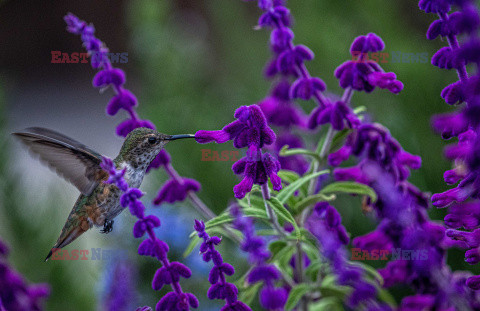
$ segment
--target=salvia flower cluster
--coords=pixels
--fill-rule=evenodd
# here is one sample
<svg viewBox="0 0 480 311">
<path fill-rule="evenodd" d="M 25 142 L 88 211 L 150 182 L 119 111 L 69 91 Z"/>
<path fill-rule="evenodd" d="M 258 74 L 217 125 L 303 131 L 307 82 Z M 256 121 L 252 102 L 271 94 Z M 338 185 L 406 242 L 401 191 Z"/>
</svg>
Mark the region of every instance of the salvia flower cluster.
<svg viewBox="0 0 480 311">
<path fill-rule="evenodd" d="M 258 105 L 252 105 L 250 106 L 243 106 L 237 109 L 234 115 L 237 120 L 225 126 L 222 130 L 212 131 L 201 130 L 196 132 L 195 137 L 198 143 L 207 143 L 211 142 L 222 143 L 232 140 L 235 148 L 248 148 L 247 155 L 236 162 L 232 167 L 235 174 L 244 176 L 242 181 L 234 187 L 234 193 L 236 198 L 243 198 L 252 188 L 254 184 L 263 185 L 270 179 L 274 190 L 281 190 L 282 186 L 281 180 L 276 173 L 280 170 L 280 163 L 270 153 L 262 153 L 261 147 L 274 143 L 276 137 L 274 132 L 267 124 L 264 114 Z"/>
<path fill-rule="evenodd" d="M 286 302 L 288 293 L 284 287 L 275 287 L 275 282 L 281 278 L 281 272 L 273 265 L 266 263 L 271 254 L 266 248 L 266 243 L 264 239 L 256 235 L 254 225 L 252 219 L 243 215 L 240 208 L 235 204 L 229 211 L 234 218 L 233 224 L 234 228 L 242 232 L 245 237 L 240 247 L 243 251 L 248 253 L 249 257 L 249 261 L 253 266 L 247 277 L 247 283 L 252 284 L 259 282 L 263 282 L 263 286 L 259 294 L 260 304 L 267 310 L 279 310 L 283 308 Z"/>
<path fill-rule="evenodd" d="M 121 170 L 117 169 L 114 162 L 111 159 L 104 157 L 101 164 L 102 168 L 110 175 L 106 183 L 115 184 L 123 193 L 120 199 L 121 204 L 124 208 L 129 207 L 130 213 L 138 219 L 133 228 L 133 234 L 135 238 L 142 238 L 146 233 L 149 237 L 141 242 L 138 249 L 138 254 L 144 256 L 150 256 L 155 258 L 161 262 L 163 266 L 156 271 L 152 283 L 153 290 L 161 290 L 164 285 L 170 285 L 173 290 L 161 298 L 156 306 L 156 311 L 168 311 L 181 310 L 186 311 L 198 307 L 198 300 L 192 293 L 184 293 L 179 283 L 180 278 L 190 278 L 191 272 L 189 268 L 180 262 L 170 262 L 168 258 L 169 247 L 165 242 L 157 238 L 153 229 L 160 226 L 160 219 L 153 215 L 145 216 L 145 207 L 140 199 L 144 195 L 138 188 L 130 188 L 124 179 L 125 169 Z"/>
<path fill-rule="evenodd" d="M 107 56 L 108 50 L 104 45 L 102 41 L 95 37 L 95 29 L 93 25 L 89 25 L 85 22 L 80 20 L 73 14 L 69 14 L 64 17 L 67 24 L 67 30 L 74 34 L 80 35 L 86 50 L 91 54 L 98 57 L 91 57 L 91 64 L 94 69 L 100 70 L 95 76 L 93 80 L 93 86 L 101 89 L 112 86 L 116 94 L 109 102 L 106 109 L 107 114 L 112 115 L 116 115 L 121 109 L 126 111 L 130 117 L 130 119 L 125 120 L 117 126 L 117 135 L 125 137 L 135 128 L 144 127 L 154 129 L 155 127 L 149 120 L 141 120 L 138 116 L 134 108 L 138 103 L 135 95 L 128 90 L 124 88 L 126 77 L 124 71 L 117 68 L 113 68 Z"/>
<path fill-rule="evenodd" d="M 349 257 L 346 248 L 349 242 L 349 237 L 344 226 L 341 223 L 341 217 L 337 210 L 326 202 L 320 202 L 315 207 L 315 213 L 309 217 L 306 226 L 309 231 L 318 239 L 322 248 L 322 253 L 330 263 L 335 274 L 338 276 L 339 284 L 353 287 L 353 291 L 349 298 L 348 305 L 353 308 L 358 308 L 360 303 L 364 303 L 368 307 L 375 307 L 374 303 L 377 292 L 376 287 L 365 280 L 365 272 L 360 267 L 352 265 L 349 261 Z M 386 305 L 384 310 L 388 310 Z"/>
<path fill-rule="evenodd" d="M 0 239 L 0 310 L 5 311 L 3 310 L 33 311 L 42 310 L 42 301 L 50 295 L 50 287 L 46 284 L 27 284 L 22 275 L 11 268 L 7 262 L 7 256 L 9 251 L 7 246 Z"/>
<path fill-rule="evenodd" d="M 419 1 L 419 7 L 427 13 L 434 13 L 439 17 L 431 24 L 427 32 L 427 39 L 432 40 L 438 37 L 445 38 L 448 46 L 441 48 L 431 59 L 432 65 L 444 69 L 455 69 L 458 75 L 458 80 L 444 88 L 441 93 L 441 97 L 450 105 L 465 105 L 455 112 L 437 116 L 433 118 L 433 127 L 446 139 L 457 138 L 457 143 L 448 146 L 445 151 L 445 156 L 454 162 L 453 169 L 446 171 L 444 175 L 445 183 L 457 186 L 442 193 L 434 194 L 432 200 L 434 206 L 441 208 L 451 205 L 449 213 L 445 218 L 445 223 L 448 228 L 445 235 L 458 242 L 458 246 L 467 249 L 464 260 L 470 264 L 476 264 L 480 261 L 479 250 L 480 242 L 478 235 L 479 221 L 477 207 L 480 201 L 480 171 L 478 146 L 480 146 L 480 116 L 480 39 L 477 34 L 480 27 L 480 17 L 474 1 L 437 1 Z M 467 284 L 473 289 L 480 289 L 480 276 L 474 276 L 467 279 Z M 474 72 L 469 76 L 466 65 L 471 64 Z M 454 8 L 458 8 L 458 11 L 450 12 Z"/>
<path fill-rule="evenodd" d="M 195 220 L 194 228 L 197 232 L 198 235 L 203 241 L 200 247 L 200 252 L 203 256 L 203 261 L 208 262 L 213 261 L 214 266 L 209 274 L 209 281 L 212 285 L 208 292 L 209 299 L 218 299 L 225 300 L 225 306 L 222 307 L 221 311 L 251 311 L 250 307 L 238 300 L 238 288 L 233 284 L 226 281 L 226 276 L 232 276 L 235 272 L 234 267 L 231 265 L 223 261 L 221 254 L 214 248 L 221 243 L 221 238 L 214 236 L 210 237 L 205 230 L 205 225 L 203 221 Z"/>
</svg>

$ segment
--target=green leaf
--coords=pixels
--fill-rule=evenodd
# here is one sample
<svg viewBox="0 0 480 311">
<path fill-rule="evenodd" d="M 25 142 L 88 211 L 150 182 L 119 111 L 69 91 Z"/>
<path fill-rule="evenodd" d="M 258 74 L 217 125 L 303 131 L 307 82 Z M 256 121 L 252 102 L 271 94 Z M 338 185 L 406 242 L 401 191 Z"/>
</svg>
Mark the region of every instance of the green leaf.
<svg viewBox="0 0 480 311">
<path fill-rule="evenodd" d="M 321 193 L 325 194 L 338 192 L 343 193 L 363 195 L 369 196 L 374 204 L 377 199 L 377 195 L 373 189 L 366 185 L 355 182 L 349 181 L 344 181 L 340 182 L 335 182 L 330 184 L 323 188 L 320 192 Z"/>
<path fill-rule="evenodd" d="M 262 285 L 262 281 L 254 284 L 247 287 L 244 287 L 240 292 L 239 296 L 239 300 L 248 305 L 250 305 L 253 301 L 256 296 Z"/>
<path fill-rule="evenodd" d="M 309 306 L 309 311 L 340 311 L 344 310 L 342 306 L 342 301 L 335 297 L 322 297 L 319 301 L 314 303 Z"/>
<path fill-rule="evenodd" d="M 315 159 L 316 161 L 321 162 L 322 158 L 319 155 L 312 151 L 306 149 L 300 148 L 295 148 L 289 149 L 289 145 L 284 145 L 279 152 L 279 155 L 285 157 L 296 155 L 304 155 L 309 156 Z"/>
<path fill-rule="evenodd" d="M 311 288 L 308 284 L 302 283 L 304 284 L 299 284 L 293 287 L 290 292 L 285 306 L 285 310 L 289 311 L 293 309 L 296 306 L 303 296 L 309 292 Z"/>
<path fill-rule="evenodd" d="M 379 299 L 385 302 L 389 305 L 395 308 L 396 310 L 397 305 L 396 301 L 389 291 L 385 289 L 381 288 L 378 289 L 378 293 L 377 295 Z"/>
<path fill-rule="evenodd" d="M 324 170 L 322 171 L 306 175 L 301 178 L 290 184 L 279 192 L 277 196 L 277 199 L 283 204 L 286 202 L 289 197 L 293 196 L 293 195 L 299 188 L 310 180 L 314 178 L 316 178 L 321 175 L 329 173 L 329 170 Z"/>
<path fill-rule="evenodd" d="M 363 112 L 367 111 L 367 110 L 366 106 L 358 106 L 360 107 L 356 107 L 353 111 L 355 114 L 359 114 Z"/>
<path fill-rule="evenodd" d="M 188 245 L 183 254 L 184 259 L 185 258 L 188 257 L 195 248 L 201 241 L 201 240 L 198 236 L 194 236 L 190 241 L 189 245 Z"/>
<path fill-rule="evenodd" d="M 268 247 L 271 253 L 274 255 L 278 253 L 280 251 L 285 247 L 287 246 L 287 243 L 284 241 L 273 241 L 275 242 L 271 242 Z"/>
<path fill-rule="evenodd" d="M 316 203 L 322 201 L 331 201 L 333 200 L 337 197 L 333 194 L 329 196 L 328 196 L 324 194 L 320 193 L 315 195 L 309 196 L 299 202 L 293 208 L 297 214 L 304 210 L 303 209 Z"/>
<path fill-rule="evenodd" d="M 224 214 L 220 214 L 220 215 L 216 217 L 211 219 L 205 223 L 205 228 L 207 229 L 227 223 L 231 222 L 233 219 L 230 214 L 226 213 Z"/>
<path fill-rule="evenodd" d="M 293 216 L 276 197 L 271 197 L 267 202 L 273 209 L 276 214 L 280 217 L 286 221 L 291 223 L 294 227 L 296 232 L 297 240 L 301 240 L 301 233 L 299 228 Z"/>
<path fill-rule="evenodd" d="M 305 275 L 309 276 L 312 281 L 316 281 L 318 274 L 319 270 L 326 264 L 321 261 L 322 260 L 314 260 L 316 261 L 312 261 L 309 266 L 305 269 Z"/>
<path fill-rule="evenodd" d="M 331 274 L 329 274 L 324 277 L 321 284 L 320 289 L 322 296 L 334 296 L 339 298 L 342 299 L 352 291 L 352 288 L 347 286 L 341 286 L 337 284 L 335 276 Z"/>
<path fill-rule="evenodd" d="M 352 265 L 356 265 L 360 267 L 366 272 L 367 276 L 371 277 L 374 280 L 379 284 L 377 285 L 383 286 L 384 280 L 383 278 L 377 270 L 371 266 L 370 265 L 358 262 L 354 262 L 356 263 L 352 263 Z"/>
<path fill-rule="evenodd" d="M 300 178 L 300 176 L 295 172 L 288 170 L 280 170 L 277 174 L 281 179 L 282 181 L 287 183 L 290 184 L 294 182 Z"/>
<path fill-rule="evenodd" d="M 288 244 L 287 246 L 283 248 L 271 257 L 271 262 L 277 262 L 279 266 L 284 267 L 288 266 L 291 259 L 296 250 L 296 248 L 293 244 Z"/>
<path fill-rule="evenodd" d="M 344 139 L 351 133 L 351 130 L 350 129 L 346 129 L 339 131 L 334 137 L 330 147 L 330 151 L 333 150 L 335 150 L 342 146 L 343 144 Z"/>
<path fill-rule="evenodd" d="M 278 235 L 278 232 L 276 230 L 272 229 L 259 229 L 261 230 L 257 230 L 257 232 L 256 232 L 258 236 L 274 236 Z"/>
<path fill-rule="evenodd" d="M 269 221 L 269 218 L 266 213 L 265 210 L 260 210 L 252 208 L 248 207 L 250 208 L 245 208 L 242 210 L 245 216 L 250 217 L 252 217 L 256 219 L 260 219 L 264 220 Z"/>
</svg>

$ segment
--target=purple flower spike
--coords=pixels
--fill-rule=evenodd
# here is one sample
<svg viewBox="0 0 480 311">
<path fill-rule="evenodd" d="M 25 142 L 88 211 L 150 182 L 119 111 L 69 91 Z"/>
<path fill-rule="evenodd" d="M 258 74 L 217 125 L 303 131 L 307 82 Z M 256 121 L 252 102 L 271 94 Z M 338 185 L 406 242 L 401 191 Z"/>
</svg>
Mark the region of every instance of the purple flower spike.
<svg viewBox="0 0 480 311">
<path fill-rule="evenodd" d="M 180 277 L 187 278 L 191 277 L 191 272 L 189 268 L 178 262 L 170 262 L 167 255 L 169 248 L 167 244 L 157 238 L 153 229 L 160 226 L 160 220 L 154 215 L 144 216 L 145 207 L 139 199 L 143 194 L 139 189 L 133 188 L 129 188 L 123 176 L 125 172 L 116 169 L 114 162 L 110 158 L 103 157 L 101 165 L 110 175 L 110 179 L 106 182 L 114 183 L 125 193 L 120 197 L 121 205 L 125 207 L 128 205 L 132 214 L 138 218 L 133 229 L 133 234 L 136 239 L 144 236 L 147 232 L 148 238 L 141 242 L 138 248 L 138 254 L 144 256 L 149 256 L 157 258 L 163 265 L 155 274 L 152 283 L 153 290 L 160 290 L 165 284 L 170 284 L 174 291 L 167 294 L 157 303 L 156 310 L 190 310 L 190 307 L 194 308 L 198 307 L 198 301 L 194 295 L 187 293 L 183 293 L 179 284 Z M 172 195 L 179 196 L 178 192 Z M 192 183 L 190 179 L 187 183 Z M 126 185 L 125 189 L 122 188 Z"/>
<path fill-rule="evenodd" d="M 438 51 L 434 54 L 431 60 L 432 65 L 436 66 L 443 69 L 452 69 L 454 65 L 455 58 L 455 54 L 450 47 L 443 47 Z"/>
<path fill-rule="evenodd" d="M 137 104 L 137 100 L 136 98 L 130 91 L 126 90 L 122 90 L 120 94 L 117 95 L 112 98 L 107 106 L 106 110 L 107 114 L 114 116 L 120 109 L 128 110 L 136 106 Z"/>
<path fill-rule="evenodd" d="M 133 230 L 133 234 L 135 238 L 139 238 L 143 236 L 146 232 L 160 226 L 160 219 L 153 215 L 149 215 L 143 219 L 138 220 L 135 224 Z"/>
<path fill-rule="evenodd" d="M 80 35 L 84 46 L 91 56 L 91 63 L 93 68 L 97 69 L 101 69 L 95 76 L 92 83 L 94 87 L 101 88 L 112 86 L 116 94 L 109 103 L 106 109 L 107 114 L 112 115 L 117 114 L 120 109 L 125 110 L 131 118 L 124 121 L 117 126 L 116 133 L 120 136 L 125 137 L 134 129 L 140 127 L 146 127 L 154 129 L 155 127 L 149 120 L 140 120 L 134 108 L 138 104 L 135 96 L 129 91 L 124 88 L 126 79 L 125 74 L 121 69 L 113 68 L 107 56 L 108 50 L 99 39 L 95 38 L 95 31 L 94 27 L 79 19 L 74 15 L 70 13 L 63 18 L 67 24 L 67 30 L 72 33 Z"/>
<path fill-rule="evenodd" d="M 229 124 L 219 131 L 198 131 L 195 135 L 196 141 L 200 143 L 206 143 L 214 141 L 218 143 L 222 143 L 233 139 L 235 149 L 248 147 L 247 156 L 236 162 L 232 167 L 235 174 L 244 176 L 242 181 L 235 186 L 233 190 L 236 198 L 243 198 L 251 190 L 254 184 L 264 185 L 270 178 L 275 190 L 280 190 L 282 186 L 281 181 L 277 174 L 280 169 L 280 163 L 270 155 L 262 154 L 261 148 L 274 143 L 276 138 L 275 134 L 267 124 L 266 118 L 258 104 L 250 106 L 242 106 L 235 111 L 234 116 L 237 120 Z"/>
<path fill-rule="evenodd" d="M 281 274 L 275 266 L 266 264 L 266 260 L 270 257 L 270 253 L 265 249 L 265 242 L 262 238 L 255 236 L 255 230 L 252 219 L 244 216 L 241 211 L 239 206 L 235 205 L 229 211 L 234 218 L 233 227 L 242 232 L 244 236 L 244 240 L 241 245 L 242 250 L 249 253 L 249 261 L 254 266 L 248 275 L 247 280 L 249 284 L 259 282 L 263 282 L 263 287 L 260 292 L 260 302 L 263 308 L 270 310 L 282 309 L 286 302 L 287 296 L 287 291 L 283 288 L 275 288 L 274 281 L 280 278 Z"/>
<path fill-rule="evenodd" d="M 98 88 L 102 88 L 112 84 L 117 87 L 122 86 L 125 82 L 125 75 L 123 71 L 119 69 L 106 69 L 108 70 L 103 70 L 97 73 L 94 78 L 93 81 L 93 86 Z"/>
<path fill-rule="evenodd" d="M 479 290 L 480 288 L 480 276 L 472 276 L 467 279 L 466 284 L 468 287 L 474 290 Z"/>
<path fill-rule="evenodd" d="M 208 291 L 208 296 L 210 300 L 217 299 L 225 300 L 225 306 L 220 310 L 245 311 L 251 311 L 250 308 L 238 300 L 238 289 L 234 284 L 226 282 L 224 275 L 231 276 L 235 273 L 233 266 L 225 262 L 224 263 L 221 254 L 214 248 L 221 243 L 221 238 L 214 236 L 210 237 L 205 230 L 205 225 L 203 221 L 195 220 L 194 228 L 197 232 L 198 236 L 204 240 L 200 247 L 200 253 L 203 254 L 203 260 L 206 262 L 213 261 L 214 265 L 209 275 L 209 281 L 212 285 Z"/>
<path fill-rule="evenodd" d="M 446 0 L 420 0 L 419 3 L 419 8 L 427 13 L 433 13 L 437 14 L 442 13 L 448 13 L 450 10 L 450 1 Z"/>
<path fill-rule="evenodd" d="M 124 137 L 125 137 L 132 131 L 137 128 L 144 127 L 152 129 L 156 129 L 152 122 L 148 120 L 130 119 L 126 119 L 118 125 L 116 131 L 117 135 Z"/>
<path fill-rule="evenodd" d="M 148 173 L 151 169 L 158 168 L 163 166 L 165 167 L 169 164 L 171 159 L 169 154 L 163 149 L 162 149 L 156 157 L 151 163 L 147 169 L 146 172 Z"/>
<path fill-rule="evenodd" d="M 350 48 L 350 53 L 353 55 L 357 52 L 365 53 L 382 51 L 385 47 L 385 45 L 382 39 L 377 35 L 373 33 L 369 33 L 369 34 L 355 38 Z"/>
<path fill-rule="evenodd" d="M 187 178 L 182 178 L 182 182 L 172 179 L 168 180 L 162 187 L 153 201 L 155 205 L 159 205 L 165 202 L 172 203 L 185 200 L 185 199 L 190 191 L 197 192 L 200 190 L 201 186 L 196 180 Z"/>
<path fill-rule="evenodd" d="M 0 239 L 0 310 L 4 311 L 11 310 L 42 310 L 42 301 L 50 295 L 50 287 L 46 284 L 35 284 L 29 285 L 20 274 L 12 269 L 8 264 L 6 259 L 7 251 L 6 245 Z"/>
<path fill-rule="evenodd" d="M 290 90 L 290 98 L 299 98 L 305 100 L 309 100 L 313 96 L 315 92 L 319 91 L 321 92 L 325 90 L 326 86 L 324 82 L 319 78 L 306 78 L 302 79 L 298 79 L 292 86 Z"/>
</svg>

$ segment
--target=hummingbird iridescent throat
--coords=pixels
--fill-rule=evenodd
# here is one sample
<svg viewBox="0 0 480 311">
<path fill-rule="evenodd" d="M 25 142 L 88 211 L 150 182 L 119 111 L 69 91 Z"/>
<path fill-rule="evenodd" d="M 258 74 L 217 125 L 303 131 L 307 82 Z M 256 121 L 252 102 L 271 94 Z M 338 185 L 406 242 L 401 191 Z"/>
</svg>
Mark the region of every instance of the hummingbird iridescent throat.
<svg viewBox="0 0 480 311">
<path fill-rule="evenodd" d="M 33 127 L 12 134 L 21 140 L 29 149 L 58 174 L 78 188 L 81 192 L 68 217 L 57 241 L 50 251 L 45 260 L 49 259 L 55 249 L 63 248 L 89 229 L 94 226 L 99 227 L 103 226 L 102 233 L 108 233 L 112 231 L 114 218 L 122 212 L 124 208 L 120 204 L 121 191 L 116 185 L 103 183 L 109 178 L 108 173 L 101 168 L 102 156 L 84 145 L 62 134 L 49 129 Z M 148 128 L 137 128 L 130 132 L 125 139 L 119 154 L 114 160 L 116 168 L 126 170 L 124 177 L 130 187 L 139 188 L 148 167 L 168 141 L 186 138 L 194 138 L 193 134 L 171 135 L 163 134 Z"/>
</svg>

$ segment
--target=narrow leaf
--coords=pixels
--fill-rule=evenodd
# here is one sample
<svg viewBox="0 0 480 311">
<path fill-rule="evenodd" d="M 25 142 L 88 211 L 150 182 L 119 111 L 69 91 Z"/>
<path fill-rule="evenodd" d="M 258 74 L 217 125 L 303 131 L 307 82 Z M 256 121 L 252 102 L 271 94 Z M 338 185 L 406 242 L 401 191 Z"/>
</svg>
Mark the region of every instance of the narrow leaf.
<svg viewBox="0 0 480 311">
<path fill-rule="evenodd" d="M 304 209 L 307 207 L 312 205 L 318 202 L 327 201 L 331 201 L 335 199 L 337 197 L 333 194 L 329 196 L 328 196 L 322 193 L 320 193 L 315 195 L 309 196 L 299 202 L 295 205 L 293 209 L 294 209 L 296 213 L 300 213 Z"/>
<path fill-rule="evenodd" d="M 292 288 L 290 292 L 285 306 L 285 310 L 289 311 L 293 309 L 296 306 L 303 296 L 309 292 L 311 288 L 308 284 L 298 284 Z"/>
<path fill-rule="evenodd" d="M 276 214 L 276 215 L 280 217 L 286 221 L 291 223 L 294 226 L 296 234 L 298 241 L 301 237 L 301 233 L 299 228 L 293 216 L 276 197 L 271 197 L 267 202 L 272 208 Z"/>
<path fill-rule="evenodd" d="M 334 193 L 336 192 L 352 194 L 363 195 L 369 196 L 371 198 L 372 202 L 376 202 L 377 198 L 377 195 L 374 190 L 370 187 L 366 185 L 355 182 L 349 181 L 343 181 L 341 182 L 335 182 L 328 185 L 321 190 L 320 193 L 325 194 Z"/>
<path fill-rule="evenodd" d="M 315 178 L 319 177 L 321 175 L 329 173 L 329 170 L 324 170 L 319 172 L 310 174 L 303 177 L 290 184 L 279 192 L 277 196 L 278 200 L 283 204 L 287 201 L 287 199 L 293 195 L 300 187 L 312 179 Z"/>
<path fill-rule="evenodd" d="M 304 155 L 312 157 L 314 159 L 319 162 L 322 160 L 320 156 L 314 152 L 306 149 L 300 148 L 295 148 L 289 149 L 289 145 L 284 145 L 279 152 L 279 155 L 285 157 L 296 155 Z"/>
</svg>

